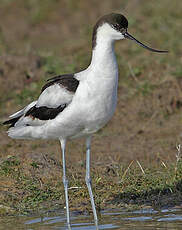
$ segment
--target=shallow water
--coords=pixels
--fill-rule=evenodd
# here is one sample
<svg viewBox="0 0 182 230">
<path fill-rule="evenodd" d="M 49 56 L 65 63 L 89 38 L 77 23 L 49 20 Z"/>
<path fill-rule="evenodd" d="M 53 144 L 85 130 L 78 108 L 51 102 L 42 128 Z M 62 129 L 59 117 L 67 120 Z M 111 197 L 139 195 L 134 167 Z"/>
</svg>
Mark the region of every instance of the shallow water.
<svg viewBox="0 0 182 230">
<path fill-rule="evenodd" d="M 182 209 L 164 209 L 160 211 L 156 211 L 152 209 L 145 209 L 137 211 L 126 212 L 115 210 L 108 210 L 102 211 L 99 220 L 99 229 L 116 229 L 127 230 L 133 229 L 138 230 L 169 229 L 174 230 L 178 229 L 182 229 Z M 25 216 L 13 217 L 8 217 L 0 218 L 0 230 L 18 229 L 35 230 L 46 230 L 50 229 L 59 230 L 67 230 L 66 223 L 65 212 L 59 212 L 50 214 L 50 213 L 43 216 L 33 216 L 29 217 Z M 71 213 L 71 230 L 92 230 L 96 229 L 93 222 L 92 216 L 82 215 L 77 214 L 79 213 Z"/>
</svg>

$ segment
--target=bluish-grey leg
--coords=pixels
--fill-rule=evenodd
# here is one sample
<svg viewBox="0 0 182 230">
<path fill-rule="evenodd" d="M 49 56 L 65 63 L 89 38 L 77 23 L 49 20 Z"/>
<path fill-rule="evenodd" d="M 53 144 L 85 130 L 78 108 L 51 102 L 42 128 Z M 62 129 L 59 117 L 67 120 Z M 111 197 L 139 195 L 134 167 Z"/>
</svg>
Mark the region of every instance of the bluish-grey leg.
<svg viewBox="0 0 182 230">
<path fill-rule="evenodd" d="M 89 137 L 87 137 L 86 142 L 86 178 L 85 176 L 86 185 L 87 185 L 90 198 L 93 212 L 95 224 L 96 225 L 96 229 L 98 229 L 98 221 L 95 205 L 93 194 L 91 186 L 90 168 L 90 152 L 91 140 L 91 136 Z"/>
<path fill-rule="evenodd" d="M 60 139 L 61 146 L 62 152 L 62 156 L 63 172 L 63 181 L 65 193 L 66 206 L 67 220 L 68 228 L 69 230 L 71 229 L 70 222 L 69 206 L 68 195 L 68 181 L 66 175 L 66 167 L 65 154 L 66 140 L 64 139 Z"/>
</svg>

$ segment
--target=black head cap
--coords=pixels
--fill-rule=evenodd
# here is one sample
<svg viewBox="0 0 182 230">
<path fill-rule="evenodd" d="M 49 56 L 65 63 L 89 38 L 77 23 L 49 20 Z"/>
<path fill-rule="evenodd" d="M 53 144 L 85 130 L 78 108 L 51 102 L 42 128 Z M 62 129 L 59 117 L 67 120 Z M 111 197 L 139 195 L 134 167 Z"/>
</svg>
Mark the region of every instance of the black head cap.
<svg viewBox="0 0 182 230">
<path fill-rule="evenodd" d="M 93 48 L 95 47 L 96 43 L 96 35 L 98 27 L 99 27 L 105 23 L 106 23 L 110 24 L 113 28 L 121 32 L 123 31 L 121 30 L 124 30 L 128 28 L 128 21 L 123 15 L 114 13 L 110 13 L 112 14 L 105 15 L 99 19 L 94 27 L 92 40 L 92 44 Z"/>
<path fill-rule="evenodd" d="M 108 23 L 117 30 L 121 31 L 123 29 L 127 29 L 128 27 L 128 21 L 123 15 L 114 13 L 111 13 L 111 14 L 103 16 L 103 20 L 104 19 L 106 20 L 104 21 Z"/>
</svg>

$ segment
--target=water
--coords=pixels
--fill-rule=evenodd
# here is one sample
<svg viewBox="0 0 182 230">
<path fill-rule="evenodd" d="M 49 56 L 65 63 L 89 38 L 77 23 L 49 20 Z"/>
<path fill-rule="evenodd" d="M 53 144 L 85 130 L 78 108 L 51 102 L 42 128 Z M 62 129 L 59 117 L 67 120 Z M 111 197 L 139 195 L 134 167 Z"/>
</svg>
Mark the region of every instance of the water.
<svg viewBox="0 0 182 230">
<path fill-rule="evenodd" d="M 124 230 L 128 230 L 132 229 L 139 230 L 152 230 L 156 229 L 158 230 L 165 229 L 169 229 L 173 230 L 182 229 L 182 209 L 164 209 L 160 211 L 156 211 L 152 209 L 144 209 L 139 211 L 127 212 L 115 210 L 108 210 L 102 211 L 99 220 L 99 230 L 109 229 L 113 230 L 117 229 Z M 19 230 L 23 229 L 30 230 L 67 230 L 66 223 L 65 212 L 61 211 L 60 212 L 49 214 L 42 216 L 33 216 L 29 217 L 25 216 L 13 217 L 8 217 L 0 218 L 0 230 Z M 72 213 L 71 216 L 72 230 L 94 230 L 96 229 L 93 222 L 92 216 L 82 215 L 77 214 L 79 213 Z"/>
</svg>

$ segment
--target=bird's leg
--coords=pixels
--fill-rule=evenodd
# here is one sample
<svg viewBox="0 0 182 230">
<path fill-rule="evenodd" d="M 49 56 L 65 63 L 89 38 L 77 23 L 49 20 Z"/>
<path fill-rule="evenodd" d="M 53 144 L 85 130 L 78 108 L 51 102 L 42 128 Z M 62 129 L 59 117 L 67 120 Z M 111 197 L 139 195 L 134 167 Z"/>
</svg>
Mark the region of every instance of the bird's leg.
<svg viewBox="0 0 182 230">
<path fill-rule="evenodd" d="M 65 154 L 66 140 L 64 139 L 60 139 L 61 146 L 62 152 L 62 156 L 63 172 L 63 181 L 65 193 L 66 207 L 67 219 L 68 229 L 71 229 L 70 222 L 69 206 L 68 195 L 68 181 L 66 175 L 66 169 Z"/>
<path fill-rule="evenodd" d="M 96 227 L 98 230 L 98 220 L 95 206 L 93 194 L 91 185 L 90 168 L 90 150 L 91 140 L 91 136 L 89 136 L 88 138 L 87 136 L 86 143 L 86 178 L 85 176 L 86 185 L 87 185 L 90 198 L 93 212 Z"/>
</svg>

